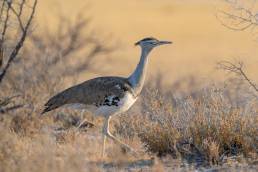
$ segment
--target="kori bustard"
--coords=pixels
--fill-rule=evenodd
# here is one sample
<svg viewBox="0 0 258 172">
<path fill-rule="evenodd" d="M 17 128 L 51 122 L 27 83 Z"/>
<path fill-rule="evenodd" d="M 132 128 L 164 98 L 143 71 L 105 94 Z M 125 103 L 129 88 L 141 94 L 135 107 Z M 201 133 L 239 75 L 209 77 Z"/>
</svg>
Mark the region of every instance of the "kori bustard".
<svg viewBox="0 0 258 172">
<path fill-rule="evenodd" d="M 120 114 L 128 110 L 132 106 L 139 96 L 144 84 L 147 69 L 148 57 L 149 54 L 153 48 L 161 45 L 168 44 L 172 43 L 168 41 L 160 41 L 154 38 L 150 37 L 141 40 L 134 44 L 137 46 L 138 44 L 141 48 L 141 54 L 139 63 L 133 73 L 127 78 L 115 76 L 101 77 L 96 78 L 88 80 L 82 83 L 69 88 L 59 93 L 53 97 L 45 104 L 45 108 L 42 114 L 60 107 L 64 105 L 77 104 L 81 105 L 85 108 L 90 111 L 97 116 L 101 116 L 105 118 L 102 133 L 103 131 L 103 137 L 102 156 L 104 156 L 105 151 L 105 147 L 106 137 L 108 137 L 131 151 L 135 152 L 131 147 L 121 141 L 111 134 L 109 130 L 109 124 L 112 116 Z"/>
</svg>

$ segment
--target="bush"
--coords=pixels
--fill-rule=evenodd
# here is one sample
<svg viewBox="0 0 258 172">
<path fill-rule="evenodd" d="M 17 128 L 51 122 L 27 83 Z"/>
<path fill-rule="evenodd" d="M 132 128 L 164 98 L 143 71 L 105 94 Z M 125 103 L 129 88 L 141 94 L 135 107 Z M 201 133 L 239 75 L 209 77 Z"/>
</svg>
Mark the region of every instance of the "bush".
<svg viewBox="0 0 258 172">
<path fill-rule="evenodd" d="M 133 133 L 140 138 L 147 151 L 155 153 L 159 156 L 167 155 L 167 154 L 185 159 L 191 162 L 197 162 L 215 164 L 222 163 L 226 157 L 240 155 L 247 157 L 254 155 L 257 157 L 258 144 L 257 139 L 258 132 L 257 127 L 258 120 L 256 99 L 249 98 L 248 89 L 244 88 L 237 90 L 239 94 L 243 93 L 244 100 L 239 103 L 240 99 L 235 100 L 231 98 L 236 94 L 230 86 L 234 85 L 231 80 L 228 88 L 209 85 L 204 89 L 196 90 L 183 97 L 178 98 L 167 92 L 163 93 L 154 89 L 146 90 L 142 102 L 143 106 L 142 114 L 133 114 L 129 121 L 122 118 L 129 118 L 121 116 L 120 119 L 121 123 L 115 125 L 119 134 L 132 137 L 128 132 Z M 124 125 L 126 130 L 121 132 Z M 226 89 L 231 88 L 230 91 Z"/>
</svg>

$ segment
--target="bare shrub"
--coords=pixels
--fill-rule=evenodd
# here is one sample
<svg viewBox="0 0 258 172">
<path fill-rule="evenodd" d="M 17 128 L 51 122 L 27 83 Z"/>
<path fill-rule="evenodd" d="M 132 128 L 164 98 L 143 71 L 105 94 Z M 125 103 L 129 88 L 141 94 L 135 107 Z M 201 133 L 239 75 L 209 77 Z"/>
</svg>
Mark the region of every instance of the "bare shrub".
<svg viewBox="0 0 258 172">
<path fill-rule="evenodd" d="M 3 0 L 0 4 L 0 30 L 1 34 L 0 39 L 0 85 L 2 82 L 10 68 L 13 64 L 17 58 L 20 51 L 24 45 L 25 40 L 27 39 L 34 16 L 36 9 L 37 4 L 37 0 L 29 1 L 22 0 L 22 1 L 11 0 L 11 1 L 7 0 Z M 10 101 L 18 97 L 12 93 L 8 94 L 4 96 L 0 96 L 1 101 L 0 105 L 0 109 L 1 113 L 5 113 L 9 111 L 21 108 L 24 105 L 20 104 L 9 105 L 14 101 Z M 5 90 L 2 87 L 1 90 Z"/>
<path fill-rule="evenodd" d="M 85 160 L 86 155 L 82 155 L 82 152 L 88 153 L 87 146 L 87 139 L 83 138 L 75 127 L 80 123 L 81 117 L 77 112 L 62 111 L 51 117 L 40 117 L 39 115 L 43 103 L 49 96 L 66 87 L 67 81 L 73 82 L 77 82 L 77 75 L 85 71 L 97 72 L 100 66 L 92 65 L 104 52 L 106 57 L 113 49 L 112 45 L 106 46 L 106 42 L 97 34 L 89 30 L 89 19 L 83 17 L 79 14 L 75 21 L 60 16 L 60 18 L 57 30 L 51 31 L 47 29 L 45 32 L 37 33 L 31 33 L 26 35 L 27 41 L 23 48 L 12 62 L 11 66 L 5 76 L 3 82 L 1 82 L 0 101 L 0 127 L 1 131 L 0 148 L 0 171 L 39 171 L 39 169 L 43 171 L 67 171 L 85 171 L 85 164 L 89 163 Z M 1 65 L 6 64 L 6 56 L 10 48 L 6 49 L 4 58 L 0 58 Z M 79 151 L 73 147 L 74 143 L 86 151 Z M 84 123 L 83 128 L 92 127 L 92 124 Z M 15 42 L 10 40 L 7 47 L 12 47 Z M 96 165 L 87 164 L 88 167 L 96 170 Z M 95 154 L 91 153 L 93 158 L 96 158 Z M 25 7 L 31 8 L 24 4 Z M 98 149 L 94 148 L 93 152 Z M 60 161 L 60 156 L 63 157 Z"/>
<path fill-rule="evenodd" d="M 82 15 L 78 15 L 74 21 L 60 16 L 60 19 L 57 30 L 51 31 L 48 29 L 42 33 L 35 33 L 28 36 L 28 44 L 24 45 L 24 48 L 20 55 L 24 58 L 17 59 L 13 65 L 16 70 L 10 71 L 6 77 L 4 83 L 2 83 L 1 88 L 6 92 L 0 92 L 0 97 L 5 97 L 8 95 L 19 95 L 19 98 L 12 98 L 11 100 L 2 98 L 1 105 L 12 100 L 12 103 L 8 106 L 4 108 L 0 108 L 1 112 L 15 115 L 24 116 L 17 111 L 13 111 L 22 106 L 26 111 L 24 117 L 29 119 L 40 113 L 42 105 L 47 98 L 62 89 L 66 88 L 65 84 L 67 81 L 78 82 L 76 76 L 85 71 L 92 71 L 97 72 L 97 65 L 93 65 L 104 52 L 106 56 L 113 51 L 113 47 L 109 43 L 106 47 L 105 41 L 98 37 L 94 32 L 89 30 L 89 19 L 82 17 Z M 69 120 L 73 117 L 65 117 L 61 120 L 60 116 L 66 116 L 70 114 L 62 113 L 64 115 L 59 114 L 59 118 L 56 117 L 55 120 L 60 119 L 63 127 L 79 125 L 78 124 L 81 120 L 77 113 L 73 113 L 76 121 Z M 99 66 L 104 63 L 98 63 Z M 102 59 L 103 62 L 106 59 Z"/>
<path fill-rule="evenodd" d="M 256 4 L 248 5 L 247 6 L 248 2 L 240 2 L 234 1 L 236 2 L 226 2 L 227 9 L 225 10 L 218 10 L 217 13 L 217 18 L 223 26 L 224 26 L 231 30 L 240 31 L 244 31 L 250 29 L 253 33 L 257 33 L 257 27 L 258 23 L 257 12 L 253 10 L 252 5 L 253 6 Z"/>
<path fill-rule="evenodd" d="M 243 68 L 244 64 L 243 62 L 231 63 L 233 62 L 227 61 L 222 61 L 218 63 L 218 68 L 234 74 L 238 77 L 239 77 L 244 80 L 253 88 L 256 93 L 258 93 L 258 88 L 254 82 L 249 78 Z"/>
<path fill-rule="evenodd" d="M 1 57 L 1 63 L 0 84 L 6 74 L 7 71 L 17 56 L 20 50 L 23 46 L 24 41 L 27 37 L 29 30 L 31 24 L 36 10 L 37 0 L 32 1 L 30 5 L 30 2 L 24 0 L 20 1 L 11 0 L 11 1 L 7 0 L 3 0 L 1 3 L 0 11 L 1 27 L 0 49 Z M 4 51 L 7 46 L 10 46 L 9 53 L 8 51 Z M 3 60 L 7 61 L 5 65 L 3 65 Z M 32 3 L 32 7 L 28 7 L 31 5 Z M 28 13 L 30 14 L 25 14 Z M 12 42 L 14 43 L 9 43 Z"/>
<path fill-rule="evenodd" d="M 93 69 L 92 65 L 104 52 L 106 56 L 113 51 L 111 46 L 105 46 L 105 41 L 99 37 L 99 33 L 95 34 L 89 30 L 89 19 L 80 16 L 73 20 L 61 17 L 57 30 L 51 31 L 47 29 L 42 33 L 32 33 L 27 36 L 27 42 L 23 46 L 23 51 L 20 51 L 18 58 L 14 60 L 10 69 L 16 70 L 9 70 L 1 84 L 0 99 L 0 136 L 0 162 L 0 171 L 86 171 L 96 171 L 100 169 L 95 164 L 91 164 L 85 157 L 92 160 L 97 159 L 96 153 L 98 144 L 93 144 L 91 139 L 85 138 L 85 132 L 80 133 L 76 128 L 82 117 L 78 113 L 65 110 L 56 114 L 43 117 L 39 116 L 43 103 L 49 96 L 66 87 L 67 81 L 76 82 L 78 74 L 85 71 L 92 71 L 97 72 L 97 64 Z M 92 127 L 92 124 L 85 123 L 84 128 Z M 92 149 L 88 149 L 89 145 L 93 145 Z M 19 106 L 23 108 L 15 108 Z"/>
</svg>

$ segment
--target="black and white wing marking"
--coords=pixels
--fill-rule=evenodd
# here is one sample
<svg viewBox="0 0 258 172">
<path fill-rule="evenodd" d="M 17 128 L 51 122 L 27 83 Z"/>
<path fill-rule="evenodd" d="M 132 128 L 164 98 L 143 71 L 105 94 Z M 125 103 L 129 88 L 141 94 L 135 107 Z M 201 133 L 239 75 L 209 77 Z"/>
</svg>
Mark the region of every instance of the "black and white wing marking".
<svg viewBox="0 0 258 172">
<path fill-rule="evenodd" d="M 103 101 L 102 106 L 106 106 L 104 105 L 109 106 L 119 106 L 119 104 L 120 98 L 116 96 L 112 95 L 110 96 L 105 96 L 104 99 L 104 103 Z"/>
</svg>

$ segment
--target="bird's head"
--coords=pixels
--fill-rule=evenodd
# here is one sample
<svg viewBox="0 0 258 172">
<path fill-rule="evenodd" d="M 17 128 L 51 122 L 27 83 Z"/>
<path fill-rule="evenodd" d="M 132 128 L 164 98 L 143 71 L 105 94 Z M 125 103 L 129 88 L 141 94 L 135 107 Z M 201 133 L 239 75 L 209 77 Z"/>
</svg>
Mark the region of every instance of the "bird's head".
<svg viewBox="0 0 258 172">
<path fill-rule="evenodd" d="M 145 38 L 135 43 L 135 46 L 139 46 L 138 45 L 142 47 L 144 49 L 149 49 L 149 50 L 153 49 L 153 48 L 158 46 L 167 44 L 171 44 L 173 42 L 167 41 L 161 41 L 157 39 L 152 37 L 147 37 L 149 38 Z"/>
</svg>

